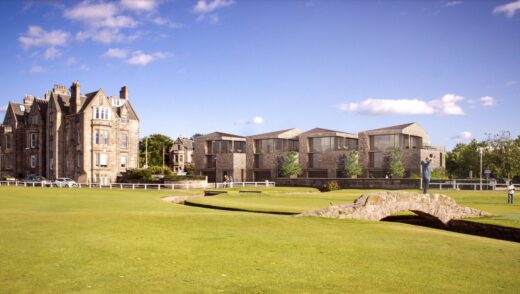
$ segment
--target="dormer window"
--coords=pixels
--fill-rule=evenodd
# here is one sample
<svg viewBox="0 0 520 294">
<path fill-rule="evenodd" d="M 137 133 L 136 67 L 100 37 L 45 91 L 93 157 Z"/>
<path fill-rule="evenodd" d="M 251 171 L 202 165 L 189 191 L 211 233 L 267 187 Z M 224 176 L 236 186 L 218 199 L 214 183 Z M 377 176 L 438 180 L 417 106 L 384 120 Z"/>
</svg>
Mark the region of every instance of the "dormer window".
<svg viewBox="0 0 520 294">
<path fill-rule="evenodd" d="M 125 102 L 125 100 L 123 99 L 118 98 L 114 97 L 112 99 L 111 97 L 111 102 L 113 107 L 118 107 L 122 106 Z"/>
<path fill-rule="evenodd" d="M 111 113 L 110 108 L 106 107 L 94 107 L 93 110 L 93 118 L 96 119 L 106 120 L 110 120 Z"/>
</svg>

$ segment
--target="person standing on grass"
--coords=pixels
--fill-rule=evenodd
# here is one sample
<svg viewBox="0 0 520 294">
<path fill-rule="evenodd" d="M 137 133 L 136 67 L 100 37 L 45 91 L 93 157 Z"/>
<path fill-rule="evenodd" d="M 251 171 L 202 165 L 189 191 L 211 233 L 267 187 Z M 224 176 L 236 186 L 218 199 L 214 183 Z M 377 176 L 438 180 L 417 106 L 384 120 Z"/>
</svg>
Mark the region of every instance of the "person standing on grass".
<svg viewBox="0 0 520 294">
<path fill-rule="evenodd" d="M 425 160 L 421 161 L 422 172 L 423 190 L 423 194 L 427 194 L 428 193 L 429 185 L 431 177 L 431 163 L 434 157 L 431 153 Z"/>
<path fill-rule="evenodd" d="M 514 186 L 512 181 L 510 181 L 508 187 L 507 185 L 508 197 L 508 204 L 514 204 L 514 200 L 515 186 Z"/>
</svg>

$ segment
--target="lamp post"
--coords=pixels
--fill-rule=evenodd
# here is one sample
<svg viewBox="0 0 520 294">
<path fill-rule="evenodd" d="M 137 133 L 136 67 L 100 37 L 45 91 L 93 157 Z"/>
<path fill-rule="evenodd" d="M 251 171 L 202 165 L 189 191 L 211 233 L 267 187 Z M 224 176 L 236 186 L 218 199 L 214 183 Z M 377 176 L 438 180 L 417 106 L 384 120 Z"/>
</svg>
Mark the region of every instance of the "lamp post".
<svg viewBox="0 0 520 294">
<path fill-rule="evenodd" d="M 482 191 L 482 172 L 483 174 L 482 167 L 483 149 L 483 147 L 479 147 L 480 159 L 480 191 Z"/>
</svg>

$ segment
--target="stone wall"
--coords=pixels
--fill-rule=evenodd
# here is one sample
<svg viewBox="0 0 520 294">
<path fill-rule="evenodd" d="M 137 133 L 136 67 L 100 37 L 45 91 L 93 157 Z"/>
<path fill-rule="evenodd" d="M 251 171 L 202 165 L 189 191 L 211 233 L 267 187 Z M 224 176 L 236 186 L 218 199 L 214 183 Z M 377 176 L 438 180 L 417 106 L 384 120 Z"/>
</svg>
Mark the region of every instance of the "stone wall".
<svg viewBox="0 0 520 294">
<path fill-rule="evenodd" d="M 351 179 L 349 178 L 297 178 L 293 179 L 289 178 L 279 178 L 275 180 L 277 186 L 306 187 L 322 188 L 328 181 L 336 181 L 342 189 L 385 189 L 389 190 L 408 189 L 419 189 L 420 185 L 420 179 L 384 179 L 362 178 Z"/>
</svg>

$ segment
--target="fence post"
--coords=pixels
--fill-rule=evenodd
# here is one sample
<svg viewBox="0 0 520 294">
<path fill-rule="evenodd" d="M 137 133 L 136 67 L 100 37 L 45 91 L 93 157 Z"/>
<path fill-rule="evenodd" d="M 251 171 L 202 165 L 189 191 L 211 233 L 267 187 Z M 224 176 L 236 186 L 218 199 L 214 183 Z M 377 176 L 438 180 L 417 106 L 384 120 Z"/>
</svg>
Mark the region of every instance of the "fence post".
<svg viewBox="0 0 520 294">
<path fill-rule="evenodd" d="M 161 185 L 159 183 L 157 187 L 158 187 L 158 190 L 161 190 Z"/>
<path fill-rule="evenodd" d="M 132 184 L 132 190 L 135 190 L 135 184 Z"/>
<path fill-rule="evenodd" d="M 120 187 L 121 191 L 123 188 L 123 184 L 121 182 Z"/>
<path fill-rule="evenodd" d="M 171 190 L 172 190 L 176 189 L 174 188 L 174 184 L 171 184 Z"/>
<path fill-rule="evenodd" d="M 147 190 L 147 184 L 144 184 L 144 189 Z"/>
</svg>

